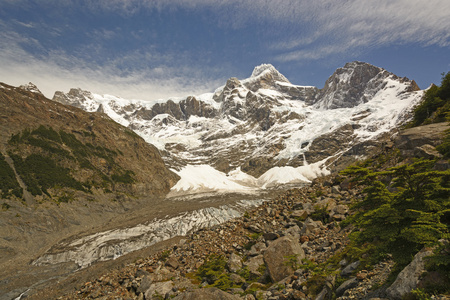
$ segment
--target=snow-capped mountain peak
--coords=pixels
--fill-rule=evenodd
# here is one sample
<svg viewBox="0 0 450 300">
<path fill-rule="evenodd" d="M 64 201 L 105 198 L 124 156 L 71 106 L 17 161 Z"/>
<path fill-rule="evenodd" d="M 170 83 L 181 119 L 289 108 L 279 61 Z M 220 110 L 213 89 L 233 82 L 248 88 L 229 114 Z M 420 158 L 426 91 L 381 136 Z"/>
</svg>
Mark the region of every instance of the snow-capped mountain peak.
<svg viewBox="0 0 450 300">
<path fill-rule="evenodd" d="M 275 174 L 288 173 L 300 180 L 309 179 L 328 172 L 330 168 L 338 169 L 350 161 L 368 154 L 381 136 L 385 135 L 407 120 L 414 105 L 419 102 L 423 94 L 412 81 L 406 78 L 400 78 L 385 70 L 363 62 L 352 62 L 336 70 L 326 82 L 323 89 L 293 85 L 271 65 L 267 64 L 256 67 L 251 77 L 241 80 L 232 77 L 214 93 L 188 97 L 175 100 L 171 99 L 150 102 L 124 99 L 72 90 L 66 94 L 59 92 L 55 93 L 54 101 L 78 106 L 89 111 L 101 110 L 119 123 L 130 128 L 160 149 L 162 155 L 169 167 L 178 171 L 189 165 L 204 165 L 211 166 L 225 174 L 238 168 L 242 171 L 257 178 L 270 171 L 266 178 L 281 178 Z"/>
<path fill-rule="evenodd" d="M 27 84 L 25 84 L 18 87 L 21 88 L 21 89 L 35 93 L 41 94 L 42 96 L 42 93 L 35 84 L 34 84 L 30 82 Z"/>
<path fill-rule="evenodd" d="M 369 101 L 381 90 L 385 88 L 389 78 L 401 84 L 409 85 L 408 91 L 414 91 L 419 90 L 415 82 L 406 78 L 400 79 L 395 75 L 383 69 L 364 62 L 355 61 L 346 64 L 345 66 L 336 70 L 327 80 L 324 87 L 316 97 L 317 101 L 315 107 L 322 109 L 350 108 Z"/>
<path fill-rule="evenodd" d="M 269 64 L 262 64 L 260 65 L 255 67 L 249 79 L 253 79 L 264 76 L 270 74 L 275 80 L 290 83 L 288 79 L 277 70 L 273 65 Z"/>
</svg>

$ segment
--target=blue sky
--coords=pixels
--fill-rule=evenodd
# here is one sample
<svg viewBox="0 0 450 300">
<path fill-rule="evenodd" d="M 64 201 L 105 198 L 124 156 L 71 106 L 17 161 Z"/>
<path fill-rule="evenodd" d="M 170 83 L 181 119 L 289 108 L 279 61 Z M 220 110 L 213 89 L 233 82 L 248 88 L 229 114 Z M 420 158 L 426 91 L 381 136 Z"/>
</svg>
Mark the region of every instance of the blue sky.
<svg viewBox="0 0 450 300">
<path fill-rule="evenodd" d="M 324 0 L 225 0 L 34 0 L 0 0 L 0 81 L 14 85 L 33 82 L 50 98 L 56 90 L 67 91 L 72 87 L 129 98 L 149 100 L 209 92 L 224 84 L 229 77 L 247 78 L 255 66 L 263 63 L 271 63 L 294 84 L 322 87 L 334 70 L 348 62 L 356 60 L 368 62 L 401 76 L 416 80 L 421 88 L 426 88 L 431 83 L 440 83 L 441 73 L 450 71 L 450 0 L 356 0 L 352 1 Z"/>
</svg>

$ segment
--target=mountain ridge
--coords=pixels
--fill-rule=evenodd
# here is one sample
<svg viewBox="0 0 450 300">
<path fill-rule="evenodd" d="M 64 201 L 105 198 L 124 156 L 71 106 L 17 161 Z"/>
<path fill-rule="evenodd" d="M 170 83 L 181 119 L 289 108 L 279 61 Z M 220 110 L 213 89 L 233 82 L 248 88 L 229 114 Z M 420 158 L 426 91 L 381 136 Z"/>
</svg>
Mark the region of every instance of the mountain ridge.
<svg viewBox="0 0 450 300">
<path fill-rule="evenodd" d="M 112 96 L 103 96 L 91 93 L 86 98 L 81 90 L 74 96 L 60 92 L 56 93 L 52 100 L 62 102 L 67 101 L 88 111 L 101 110 L 119 123 L 133 130 L 159 149 L 167 165 L 178 172 L 188 165 L 209 165 L 222 172 L 227 173 L 238 168 L 249 175 L 259 177 L 276 166 L 281 173 L 286 166 L 297 168 L 315 164 L 321 165 L 317 170 L 325 168 L 330 171 L 340 170 L 354 158 L 367 156 L 374 148 L 380 147 L 381 143 L 376 142 L 377 137 L 388 139 L 395 129 L 409 118 L 412 107 L 420 101 L 423 93 L 414 81 L 399 77 L 383 69 L 370 64 L 356 61 L 336 70 L 328 79 L 322 89 L 315 87 L 294 85 L 269 63 L 255 67 L 250 77 L 245 79 L 229 78 L 225 85 L 216 89 L 214 93 L 155 101 L 128 100 Z M 323 174 L 320 170 L 308 180 Z"/>
</svg>

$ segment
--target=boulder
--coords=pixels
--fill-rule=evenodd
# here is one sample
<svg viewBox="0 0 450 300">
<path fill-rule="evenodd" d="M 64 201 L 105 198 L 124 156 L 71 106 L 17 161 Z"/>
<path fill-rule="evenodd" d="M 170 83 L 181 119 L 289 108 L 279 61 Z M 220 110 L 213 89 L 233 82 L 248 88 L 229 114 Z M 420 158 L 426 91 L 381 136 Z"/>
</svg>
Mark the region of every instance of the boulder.
<svg viewBox="0 0 450 300">
<path fill-rule="evenodd" d="M 334 215 L 335 214 L 337 214 L 344 215 L 348 213 L 349 209 L 347 205 L 340 204 L 333 208 Z"/>
<path fill-rule="evenodd" d="M 232 253 L 227 263 L 227 266 L 229 271 L 234 273 L 238 271 L 242 266 L 242 261 L 240 257 L 237 254 L 233 253 Z"/>
<path fill-rule="evenodd" d="M 320 225 L 316 222 L 310 218 L 307 218 L 304 223 L 302 228 L 300 232 L 303 235 L 307 235 L 313 233 L 315 233 L 319 228 L 320 230 Z"/>
<path fill-rule="evenodd" d="M 436 146 L 441 143 L 445 130 L 450 128 L 446 121 L 442 123 L 437 123 L 415 127 L 403 130 L 398 135 L 395 140 L 395 146 L 401 150 L 413 149 L 421 146 L 427 144 L 434 146 Z"/>
<path fill-rule="evenodd" d="M 280 237 L 279 236 L 277 233 L 273 232 L 267 232 L 269 233 L 264 233 L 263 236 L 266 242 L 267 241 L 271 241 L 276 239 Z"/>
<path fill-rule="evenodd" d="M 433 252 L 430 248 L 425 248 L 416 254 L 410 264 L 405 267 L 399 274 L 394 282 L 386 291 L 387 295 L 389 299 L 401 299 L 403 295 L 407 294 L 412 290 L 417 288 L 417 284 L 419 283 L 419 278 L 425 270 L 424 262 L 424 258 L 431 255 Z"/>
<path fill-rule="evenodd" d="M 231 275 L 230 273 L 230 279 L 233 283 L 237 285 L 241 285 L 241 284 L 245 283 L 245 279 L 237 274 L 232 273 Z"/>
<path fill-rule="evenodd" d="M 337 288 L 335 292 L 337 297 L 342 296 L 346 290 L 356 287 L 358 283 L 358 281 L 356 277 L 353 277 L 344 282 Z"/>
<path fill-rule="evenodd" d="M 145 299 L 151 299 L 155 295 L 164 296 L 171 291 L 173 286 L 173 282 L 171 281 L 164 281 L 162 282 L 156 282 L 151 284 L 149 288 L 145 291 L 144 296 L 145 294 Z"/>
<path fill-rule="evenodd" d="M 303 220 L 307 218 L 309 214 L 307 210 L 302 209 L 300 210 L 296 210 L 292 212 L 291 217 L 294 218 L 300 218 L 298 219 Z"/>
<path fill-rule="evenodd" d="M 241 298 L 238 296 L 229 294 L 217 288 L 206 288 L 202 289 L 198 289 L 190 291 L 187 291 L 173 298 L 175 300 L 209 300 L 213 299 L 218 300 L 238 300 Z"/>
<path fill-rule="evenodd" d="M 247 260 L 244 265 L 247 266 L 248 270 L 253 274 L 261 276 L 260 272 L 257 270 L 261 267 L 260 266 L 264 264 L 264 260 L 263 255 L 257 255 L 259 256 L 252 257 Z"/>
<path fill-rule="evenodd" d="M 360 262 L 361 261 L 356 261 L 346 266 L 341 272 L 341 276 L 348 276 L 359 266 Z"/>
<path fill-rule="evenodd" d="M 439 159 L 443 157 L 443 155 L 438 152 L 434 146 L 427 144 L 414 148 L 414 156 L 419 158 L 432 159 L 438 158 Z"/>
<path fill-rule="evenodd" d="M 275 282 L 279 281 L 288 276 L 293 274 L 296 268 L 301 262 L 302 259 L 305 258 L 305 254 L 299 243 L 297 239 L 293 239 L 289 236 L 285 236 L 278 239 L 271 243 L 264 253 L 264 261 L 266 265 L 268 273 L 272 280 Z M 294 259 L 294 261 L 290 260 Z"/>
<path fill-rule="evenodd" d="M 267 247 L 265 244 L 266 243 L 259 242 L 255 244 L 251 247 L 251 248 L 248 253 L 248 255 L 252 256 L 256 256 L 261 254 Z"/>
<path fill-rule="evenodd" d="M 174 269 L 177 269 L 179 266 L 178 260 L 174 256 L 170 256 L 167 260 L 165 264 L 165 265 L 170 267 Z"/>
<path fill-rule="evenodd" d="M 297 241 L 300 237 L 300 228 L 296 225 L 289 228 L 284 231 L 285 236 L 290 236 L 294 239 L 297 239 Z"/>
</svg>

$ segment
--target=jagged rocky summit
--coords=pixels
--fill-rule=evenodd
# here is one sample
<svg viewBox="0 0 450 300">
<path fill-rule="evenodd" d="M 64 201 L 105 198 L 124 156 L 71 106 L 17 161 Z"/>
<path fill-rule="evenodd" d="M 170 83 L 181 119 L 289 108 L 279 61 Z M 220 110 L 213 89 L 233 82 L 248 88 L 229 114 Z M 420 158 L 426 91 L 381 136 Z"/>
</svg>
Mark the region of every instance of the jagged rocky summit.
<svg viewBox="0 0 450 300">
<path fill-rule="evenodd" d="M 231 172 L 241 172 L 251 176 L 238 182 L 246 186 L 266 187 L 291 182 L 285 178 L 288 173 L 293 181 L 308 181 L 314 178 L 340 169 L 356 159 L 364 157 L 380 147 L 383 139 L 388 139 L 395 129 L 408 120 L 412 107 L 419 102 L 423 94 L 414 81 L 399 77 L 381 68 L 362 62 L 351 62 L 336 70 L 321 89 L 309 86 L 301 86 L 293 84 L 269 63 L 256 67 L 250 77 L 245 79 L 230 78 L 224 86 L 218 88 L 214 93 L 155 101 L 128 100 L 108 95 L 100 95 L 78 89 L 71 89 L 69 93 L 56 92 L 52 100 L 79 107 L 87 111 L 102 111 L 117 122 L 133 130 L 148 142 L 158 147 L 167 165 L 178 172 L 192 165 L 209 166 L 224 174 Z M 196 188 L 191 184 L 190 189 Z"/>
</svg>

